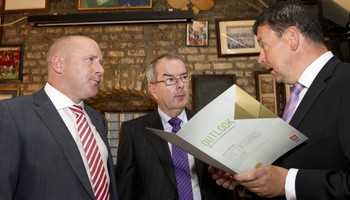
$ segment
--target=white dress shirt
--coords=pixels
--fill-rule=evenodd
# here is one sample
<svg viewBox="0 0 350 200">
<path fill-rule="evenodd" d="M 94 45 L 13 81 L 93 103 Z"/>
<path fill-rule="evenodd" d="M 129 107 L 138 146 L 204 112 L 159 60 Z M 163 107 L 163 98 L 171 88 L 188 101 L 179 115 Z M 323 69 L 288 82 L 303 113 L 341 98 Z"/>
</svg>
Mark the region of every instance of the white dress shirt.
<svg viewBox="0 0 350 200">
<path fill-rule="evenodd" d="M 87 121 L 93 133 L 99 148 L 105 169 L 108 183 L 110 183 L 108 170 L 107 166 L 108 154 L 107 148 L 96 129 L 89 116 L 84 109 L 84 105 L 83 101 L 78 104 L 76 104 L 70 99 L 59 91 L 53 87 L 48 83 L 43 87 L 46 93 L 54 105 L 61 117 L 71 134 L 73 139 L 75 142 L 80 153 L 88 176 L 92 186 L 92 180 L 90 171 L 88 163 L 85 152 L 83 148 L 82 143 L 79 136 L 76 124 L 76 115 L 68 108 L 73 105 L 78 105 L 82 107 Z"/>
<path fill-rule="evenodd" d="M 195 166 L 195 161 L 193 156 L 187 153 L 189 162 L 191 174 L 191 180 L 193 195 L 193 199 L 196 200 L 201 200 L 201 195 L 200 191 L 198 178 Z M 171 124 L 168 122 L 171 118 L 166 114 L 158 108 L 158 112 L 160 116 L 164 129 L 164 131 L 169 132 L 171 132 L 172 128 Z M 188 122 L 187 116 L 185 110 L 185 108 L 178 117 L 177 115 L 177 118 L 182 119 L 180 120 L 182 121 L 180 125 L 182 128 L 184 124 Z M 172 144 L 168 142 L 170 151 L 172 154 Z"/>
<path fill-rule="evenodd" d="M 308 67 L 305 70 L 302 74 L 298 81 L 300 83 L 305 86 L 301 92 L 300 91 L 298 102 L 295 110 L 296 112 L 297 108 L 305 95 L 308 89 L 311 85 L 317 75 L 323 67 L 333 56 L 332 52 L 328 51 L 321 56 L 317 59 Z M 296 200 L 295 182 L 298 170 L 298 169 L 291 168 L 288 172 L 286 179 L 285 188 L 285 195 L 287 199 L 288 200 Z"/>
</svg>

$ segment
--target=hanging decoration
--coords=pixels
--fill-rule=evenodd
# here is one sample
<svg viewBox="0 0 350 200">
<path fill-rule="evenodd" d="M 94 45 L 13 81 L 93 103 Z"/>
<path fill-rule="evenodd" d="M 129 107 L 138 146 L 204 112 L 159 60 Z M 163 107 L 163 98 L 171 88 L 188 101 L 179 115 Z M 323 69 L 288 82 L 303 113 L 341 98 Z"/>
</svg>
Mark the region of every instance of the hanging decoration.
<svg viewBox="0 0 350 200">
<path fill-rule="evenodd" d="M 198 14 L 200 10 L 207 10 L 211 9 L 214 5 L 214 0 L 168 0 L 168 4 L 173 8 L 183 10 L 188 10 L 191 8 L 194 12 L 195 16 L 196 15 Z"/>
</svg>

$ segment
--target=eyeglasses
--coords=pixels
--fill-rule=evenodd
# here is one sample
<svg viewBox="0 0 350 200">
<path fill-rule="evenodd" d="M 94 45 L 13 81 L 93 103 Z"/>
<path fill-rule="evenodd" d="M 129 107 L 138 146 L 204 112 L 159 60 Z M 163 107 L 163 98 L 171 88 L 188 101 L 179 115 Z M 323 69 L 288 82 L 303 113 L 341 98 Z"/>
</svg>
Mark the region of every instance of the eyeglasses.
<svg viewBox="0 0 350 200">
<path fill-rule="evenodd" d="M 179 78 L 182 82 L 182 83 L 186 83 L 190 81 L 191 78 L 187 75 L 183 75 L 178 78 L 174 77 L 171 77 L 161 81 L 154 82 L 151 84 L 161 83 L 159 82 L 164 82 L 166 86 L 169 86 L 177 84 Z"/>
</svg>

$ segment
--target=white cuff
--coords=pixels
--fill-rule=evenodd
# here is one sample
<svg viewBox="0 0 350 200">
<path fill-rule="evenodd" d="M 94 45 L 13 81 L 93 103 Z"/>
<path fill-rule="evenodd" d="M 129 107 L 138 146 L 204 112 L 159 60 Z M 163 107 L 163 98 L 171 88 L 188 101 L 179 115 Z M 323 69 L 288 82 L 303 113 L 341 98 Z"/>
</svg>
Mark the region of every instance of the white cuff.
<svg viewBox="0 0 350 200">
<path fill-rule="evenodd" d="M 296 194 L 295 185 L 296 177 L 298 170 L 299 169 L 290 168 L 292 169 L 289 169 L 286 179 L 285 188 L 285 195 L 287 200 L 296 200 Z"/>
</svg>

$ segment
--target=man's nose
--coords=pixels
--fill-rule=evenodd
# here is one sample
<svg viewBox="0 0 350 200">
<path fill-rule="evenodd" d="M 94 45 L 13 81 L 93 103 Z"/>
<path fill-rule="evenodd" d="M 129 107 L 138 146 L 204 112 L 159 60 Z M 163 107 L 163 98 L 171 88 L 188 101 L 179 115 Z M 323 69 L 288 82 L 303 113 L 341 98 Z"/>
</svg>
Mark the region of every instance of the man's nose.
<svg viewBox="0 0 350 200">
<path fill-rule="evenodd" d="M 261 50 L 258 58 L 258 62 L 261 63 L 267 62 L 266 61 L 265 55 L 264 51 Z"/>
</svg>

